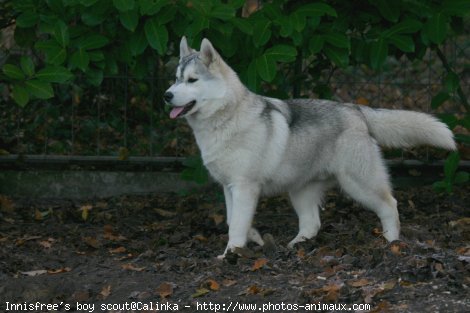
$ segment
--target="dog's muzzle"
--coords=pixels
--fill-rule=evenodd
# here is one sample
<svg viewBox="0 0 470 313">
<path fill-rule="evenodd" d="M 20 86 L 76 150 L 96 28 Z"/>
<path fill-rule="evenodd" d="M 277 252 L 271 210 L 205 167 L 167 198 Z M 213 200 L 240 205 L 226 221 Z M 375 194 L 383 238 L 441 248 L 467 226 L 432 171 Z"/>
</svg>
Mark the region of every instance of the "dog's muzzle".
<svg viewBox="0 0 470 313">
<path fill-rule="evenodd" d="M 168 103 L 171 103 L 171 99 L 172 100 L 174 96 L 172 92 L 166 91 L 168 92 L 165 92 L 163 96 L 164 100 Z"/>
<path fill-rule="evenodd" d="M 183 106 L 173 106 L 173 108 L 171 112 L 170 113 L 170 118 L 174 119 L 178 117 L 182 117 L 192 109 L 196 103 L 196 100 L 194 100 L 189 102 Z M 163 97 L 164 99 L 167 104 L 171 104 L 172 101 L 174 97 L 174 93 L 168 91 L 164 93 Z"/>
</svg>

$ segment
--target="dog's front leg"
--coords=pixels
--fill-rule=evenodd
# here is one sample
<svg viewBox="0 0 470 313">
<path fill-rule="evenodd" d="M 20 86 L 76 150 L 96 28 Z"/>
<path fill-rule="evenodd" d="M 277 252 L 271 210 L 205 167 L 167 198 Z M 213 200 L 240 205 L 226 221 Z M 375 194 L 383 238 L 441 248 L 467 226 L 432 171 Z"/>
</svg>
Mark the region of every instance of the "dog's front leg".
<svg viewBox="0 0 470 313">
<path fill-rule="evenodd" d="M 227 224 L 230 228 L 231 215 L 232 213 L 232 203 L 233 205 L 232 193 L 231 189 L 228 185 L 224 185 L 223 187 L 225 200 L 226 208 L 227 220 Z M 247 240 L 250 241 L 254 242 L 261 246 L 264 246 L 264 242 L 261 236 L 257 230 L 253 227 L 251 227 L 248 232 Z"/>
<path fill-rule="evenodd" d="M 230 226 L 231 217 L 232 209 L 232 202 L 233 204 L 232 195 L 232 191 L 231 191 L 229 186 L 228 185 L 224 185 L 223 188 L 225 201 L 226 209 L 226 217 L 227 225 Z"/>
<path fill-rule="evenodd" d="M 232 251 L 238 247 L 242 248 L 246 245 L 249 233 L 252 223 L 260 191 L 260 187 L 254 183 L 244 183 L 233 184 L 229 186 L 232 202 L 230 211 L 229 222 L 229 240 L 227 246 L 223 255 L 219 256 L 219 258 L 223 258 L 228 251 Z"/>
</svg>

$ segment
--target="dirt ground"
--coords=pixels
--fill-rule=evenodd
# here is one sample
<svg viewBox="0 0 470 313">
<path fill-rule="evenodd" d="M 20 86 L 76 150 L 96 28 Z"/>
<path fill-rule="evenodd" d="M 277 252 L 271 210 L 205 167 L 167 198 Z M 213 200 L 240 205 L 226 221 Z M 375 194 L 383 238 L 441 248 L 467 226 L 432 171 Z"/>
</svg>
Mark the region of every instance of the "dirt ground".
<svg viewBox="0 0 470 313">
<path fill-rule="evenodd" d="M 286 197 L 263 199 L 259 205 L 255 223 L 267 242 L 264 248 L 252 245 L 222 261 L 215 257 L 224 250 L 227 240 L 223 201 L 220 190 L 215 187 L 191 195 L 159 194 L 147 196 L 131 196 L 84 202 L 61 200 L 35 201 L 1 197 L 0 226 L 0 312 L 7 312 L 304 312 L 316 309 L 323 312 L 338 312 L 343 308 L 358 312 L 470 312 L 470 307 L 470 186 L 458 188 L 452 195 L 436 194 L 429 186 L 395 191 L 399 205 L 402 224 L 402 240 L 388 245 L 380 235 L 380 225 L 375 215 L 365 210 L 337 192 L 331 192 L 325 200 L 320 234 L 315 238 L 291 251 L 285 245 L 296 235 L 297 219 Z"/>
</svg>

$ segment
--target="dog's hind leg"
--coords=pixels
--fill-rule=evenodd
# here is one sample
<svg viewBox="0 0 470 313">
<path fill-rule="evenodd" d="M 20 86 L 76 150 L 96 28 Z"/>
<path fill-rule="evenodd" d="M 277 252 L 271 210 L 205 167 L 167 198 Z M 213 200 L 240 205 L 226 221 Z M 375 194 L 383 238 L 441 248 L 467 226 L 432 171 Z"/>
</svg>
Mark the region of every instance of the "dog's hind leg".
<svg viewBox="0 0 470 313">
<path fill-rule="evenodd" d="M 347 134 L 343 139 L 336 152 L 337 179 L 342 189 L 354 199 L 377 214 L 380 219 L 383 230 L 383 236 L 390 242 L 399 238 L 400 226 L 399 216 L 397 208 L 397 201 L 393 198 L 388 176 L 380 151 L 374 140 L 361 134 L 354 136 L 354 134 Z M 356 143 L 351 146 L 351 142 Z"/>
<path fill-rule="evenodd" d="M 323 194 L 327 186 L 325 182 L 312 182 L 298 189 L 288 192 L 293 206 L 298 216 L 299 224 L 299 231 L 297 235 L 293 240 L 289 242 L 288 247 L 293 248 L 296 243 L 302 242 L 315 236 L 318 232 L 321 225 L 319 211 Z"/>
<path fill-rule="evenodd" d="M 369 209 L 376 213 L 380 219 L 382 225 L 383 235 L 389 242 L 399 239 L 400 225 L 397 207 L 397 202 L 392 195 L 390 189 L 386 188 L 379 189 L 375 188 L 371 188 L 362 182 L 356 180 L 354 177 L 345 175 L 338 179 L 343 190 L 347 192 L 351 197 L 362 204 Z"/>
</svg>

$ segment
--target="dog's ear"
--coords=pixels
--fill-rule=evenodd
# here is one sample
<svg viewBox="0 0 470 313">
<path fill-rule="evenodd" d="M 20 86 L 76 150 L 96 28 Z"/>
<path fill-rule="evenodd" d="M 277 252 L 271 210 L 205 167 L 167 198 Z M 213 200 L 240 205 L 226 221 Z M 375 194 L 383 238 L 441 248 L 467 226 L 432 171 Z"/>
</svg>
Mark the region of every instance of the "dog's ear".
<svg viewBox="0 0 470 313">
<path fill-rule="evenodd" d="M 210 65 L 211 63 L 215 61 L 220 57 L 218 53 L 214 48 L 208 39 L 204 38 L 202 41 L 200 51 L 200 56 L 203 62 L 206 66 Z"/>
<path fill-rule="evenodd" d="M 192 50 L 188 45 L 187 40 L 185 36 L 183 36 L 180 43 L 180 59 L 181 59 L 190 54 L 193 52 L 193 48 Z"/>
</svg>

